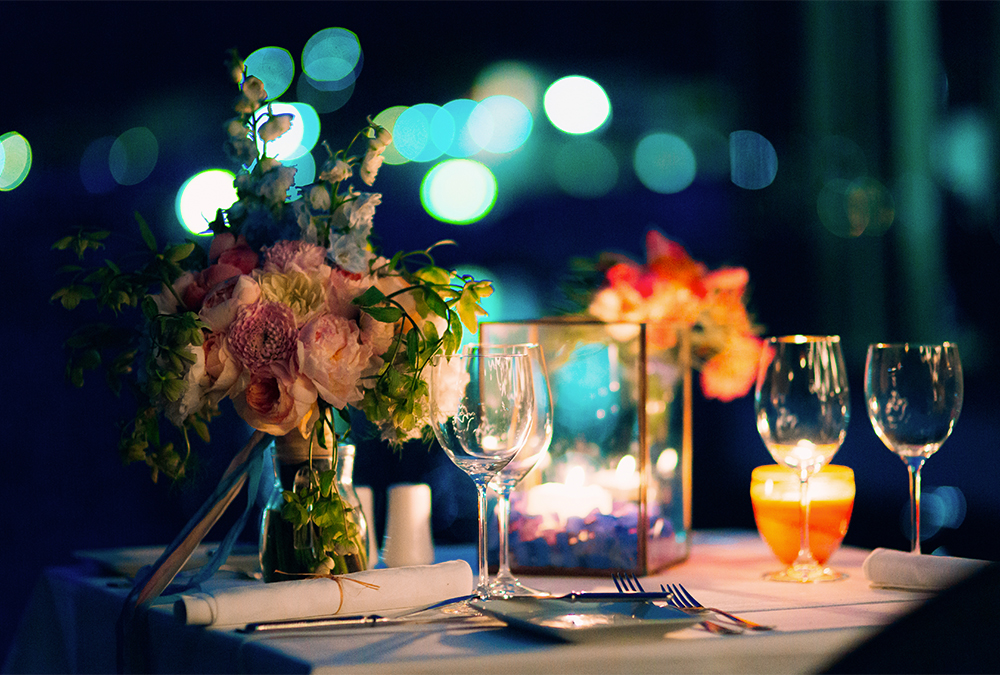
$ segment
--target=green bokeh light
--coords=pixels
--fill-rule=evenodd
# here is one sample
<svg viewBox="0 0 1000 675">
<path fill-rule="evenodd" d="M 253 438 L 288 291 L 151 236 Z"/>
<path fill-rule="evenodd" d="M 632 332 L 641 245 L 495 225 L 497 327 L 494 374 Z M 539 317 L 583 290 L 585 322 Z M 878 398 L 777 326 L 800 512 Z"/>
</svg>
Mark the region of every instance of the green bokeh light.
<svg viewBox="0 0 1000 675">
<path fill-rule="evenodd" d="M 495 203 L 497 195 L 497 182 L 491 171 L 481 163 L 466 159 L 450 159 L 435 165 L 426 175 L 421 184 L 421 201 L 426 211 L 435 218 L 444 222 L 462 225 L 478 221 L 488 214 Z"/>
</svg>

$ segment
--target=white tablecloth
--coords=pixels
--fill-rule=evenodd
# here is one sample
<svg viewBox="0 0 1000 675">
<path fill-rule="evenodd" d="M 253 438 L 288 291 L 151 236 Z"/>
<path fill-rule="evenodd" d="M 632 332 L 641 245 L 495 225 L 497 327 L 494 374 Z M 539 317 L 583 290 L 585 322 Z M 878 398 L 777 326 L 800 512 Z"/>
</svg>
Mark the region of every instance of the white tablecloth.
<svg viewBox="0 0 1000 675">
<path fill-rule="evenodd" d="M 870 588 L 860 569 L 868 551 L 842 547 L 830 564 L 849 573 L 847 580 L 808 585 L 767 582 L 760 577 L 780 565 L 755 533 L 696 533 L 689 561 L 642 580 L 647 589 L 657 589 L 660 583 L 683 583 L 703 604 L 723 607 L 758 622 L 777 626 L 777 631 L 718 637 L 694 626 L 654 640 L 565 645 L 521 633 L 488 621 L 477 625 L 443 623 L 248 634 L 238 632 L 239 626 L 187 627 L 173 617 L 169 596 L 151 613 L 149 627 L 149 665 L 158 672 L 477 673 L 564 673 L 652 672 L 667 673 L 753 673 L 816 672 L 929 598 L 928 594 Z M 33 596 L 5 666 L 6 672 L 115 672 L 115 623 L 128 585 L 126 579 L 85 573 L 78 567 L 48 569 Z M 523 580 L 531 586 L 556 593 L 578 590 L 614 590 L 609 578 L 529 577 Z M 475 557 L 470 547 L 438 547 L 438 560 Z"/>
</svg>

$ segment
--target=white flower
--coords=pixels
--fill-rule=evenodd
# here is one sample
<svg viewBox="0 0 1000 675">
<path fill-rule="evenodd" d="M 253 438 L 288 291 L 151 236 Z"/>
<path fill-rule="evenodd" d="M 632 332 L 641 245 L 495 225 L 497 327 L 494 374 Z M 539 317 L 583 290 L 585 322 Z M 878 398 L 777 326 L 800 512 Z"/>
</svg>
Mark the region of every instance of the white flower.
<svg viewBox="0 0 1000 675">
<path fill-rule="evenodd" d="M 286 199 L 288 191 L 294 182 L 294 177 L 297 171 L 296 167 L 280 166 L 263 174 L 259 179 L 256 188 L 256 193 L 270 203 L 275 204 L 281 203 Z"/>
<path fill-rule="evenodd" d="M 330 193 L 326 186 L 322 184 L 317 184 L 307 189 L 306 194 L 310 208 L 315 211 L 329 211 L 331 204 L 331 200 Z"/>
<path fill-rule="evenodd" d="M 330 159 L 324 165 L 319 175 L 319 180 L 334 183 L 338 183 L 348 179 L 352 176 L 353 172 L 351 165 L 342 159 Z"/>
<path fill-rule="evenodd" d="M 188 346 L 187 351 L 195 357 L 196 362 L 188 365 L 184 379 L 184 390 L 182 394 L 177 400 L 166 402 L 164 411 L 167 418 L 176 426 L 181 427 L 188 416 L 200 410 L 205 403 L 205 390 L 208 384 L 205 366 L 205 353 L 202 346 Z"/>
<path fill-rule="evenodd" d="M 367 247 L 367 242 L 360 242 L 353 237 L 347 236 L 331 238 L 331 245 L 329 255 L 330 259 L 337 265 L 348 272 L 356 274 L 363 274 L 369 270 L 369 261 L 373 259 L 374 255 Z"/>
<path fill-rule="evenodd" d="M 466 387 L 470 380 L 469 374 L 464 367 L 465 360 L 456 355 L 451 357 L 442 356 L 437 358 L 434 363 L 425 370 L 431 393 L 430 400 L 430 417 L 433 424 L 444 424 L 449 417 L 454 417 L 459 411 Z"/>
<path fill-rule="evenodd" d="M 288 113 L 278 114 L 268 114 L 268 121 L 261 126 L 258 132 L 260 138 L 267 142 L 271 141 L 281 136 L 289 130 L 294 116 Z"/>
<path fill-rule="evenodd" d="M 380 150 L 376 151 L 370 146 L 363 159 L 359 171 L 359 175 L 362 181 L 367 185 L 371 186 L 374 182 L 378 171 L 382 164 L 384 159 Z"/>
</svg>

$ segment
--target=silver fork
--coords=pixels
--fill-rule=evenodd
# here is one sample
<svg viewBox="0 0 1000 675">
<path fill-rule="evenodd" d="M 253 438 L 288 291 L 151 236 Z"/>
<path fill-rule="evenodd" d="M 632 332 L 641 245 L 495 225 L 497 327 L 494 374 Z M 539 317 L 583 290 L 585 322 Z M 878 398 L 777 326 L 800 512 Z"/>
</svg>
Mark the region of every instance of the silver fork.
<svg viewBox="0 0 1000 675">
<path fill-rule="evenodd" d="M 635 593 L 643 593 L 645 592 L 638 578 L 633 573 L 613 573 L 612 578 L 618 591 L 624 595 Z M 699 622 L 701 626 L 713 634 L 724 635 L 740 634 L 741 630 L 720 624 L 716 622 L 706 620 Z M 678 609 L 685 610 L 686 608 L 678 605 L 673 600 L 672 592 L 660 585 L 666 596 L 665 600 L 672 606 Z"/>
<path fill-rule="evenodd" d="M 669 594 L 667 603 L 678 608 L 714 612 L 751 630 L 760 631 L 774 630 L 773 626 L 762 625 L 757 623 L 734 615 L 721 609 L 702 606 L 681 584 L 668 584 L 665 588 L 661 583 L 661 589 Z"/>
</svg>

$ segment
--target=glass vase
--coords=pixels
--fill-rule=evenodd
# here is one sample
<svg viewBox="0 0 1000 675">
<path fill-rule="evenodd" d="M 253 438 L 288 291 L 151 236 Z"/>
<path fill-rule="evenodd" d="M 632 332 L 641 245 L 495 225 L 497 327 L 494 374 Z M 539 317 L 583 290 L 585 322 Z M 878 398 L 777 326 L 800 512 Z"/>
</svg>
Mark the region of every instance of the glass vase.
<svg viewBox="0 0 1000 675">
<path fill-rule="evenodd" d="M 276 437 L 270 448 L 274 472 L 274 488 L 262 514 L 260 537 L 260 560 L 264 581 L 269 582 L 343 574 L 367 569 L 369 528 L 353 483 L 354 445 L 342 444 L 334 448 L 322 448 L 315 440 L 311 442 L 294 431 L 283 437 Z"/>
</svg>

